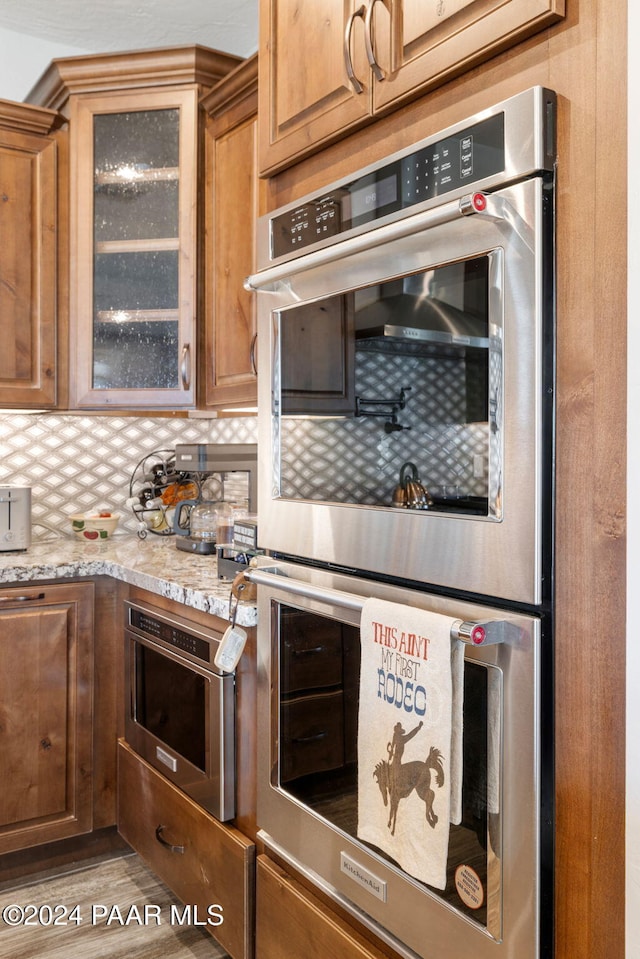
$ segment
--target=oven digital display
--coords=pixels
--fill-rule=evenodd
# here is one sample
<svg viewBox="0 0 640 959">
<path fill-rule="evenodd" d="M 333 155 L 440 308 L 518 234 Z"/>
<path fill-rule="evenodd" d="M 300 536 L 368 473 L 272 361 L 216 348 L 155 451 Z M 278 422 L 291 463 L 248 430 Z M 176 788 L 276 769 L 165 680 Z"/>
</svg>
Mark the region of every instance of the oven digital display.
<svg viewBox="0 0 640 959">
<path fill-rule="evenodd" d="M 346 212 L 342 222 L 356 222 L 371 219 L 378 211 L 395 208 L 398 196 L 398 179 L 396 171 L 382 179 L 376 178 L 371 182 L 350 190 L 343 199 L 343 210 Z"/>
</svg>

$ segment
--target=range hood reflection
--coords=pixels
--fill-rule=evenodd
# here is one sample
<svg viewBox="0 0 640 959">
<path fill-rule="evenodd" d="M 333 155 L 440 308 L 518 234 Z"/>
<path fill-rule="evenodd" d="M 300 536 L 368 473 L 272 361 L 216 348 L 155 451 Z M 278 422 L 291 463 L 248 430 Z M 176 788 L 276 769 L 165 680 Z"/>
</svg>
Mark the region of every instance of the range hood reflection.
<svg viewBox="0 0 640 959">
<path fill-rule="evenodd" d="M 403 292 L 383 297 L 355 310 L 355 340 L 389 341 L 389 348 L 392 344 L 407 343 L 434 344 L 483 348 L 489 347 L 485 321 L 479 317 L 456 308 L 434 297 Z"/>
</svg>

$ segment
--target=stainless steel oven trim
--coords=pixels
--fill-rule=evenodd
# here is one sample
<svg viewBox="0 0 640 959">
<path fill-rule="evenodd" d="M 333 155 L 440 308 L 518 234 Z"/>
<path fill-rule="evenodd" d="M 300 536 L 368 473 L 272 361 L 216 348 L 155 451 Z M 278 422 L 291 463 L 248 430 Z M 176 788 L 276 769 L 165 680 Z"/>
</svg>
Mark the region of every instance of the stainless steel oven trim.
<svg viewBox="0 0 640 959">
<path fill-rule="evenodd" d="M 504 959 L 538 959 L 540 884 L 540 853 L 539 849 L 541 770 L 539 749 L 541 626 L 538 618 L 517 613 L 504 615 L 518 628 L 519 642 L 467 650 L 467 657 L 494 667 L 503 675 L 501 732 L 505 757 L 499 772 L 501 787 L 499 841 L 488 879 L 501 905 L 501 926 L 494 924 L 485 929 L 458 913 L 459 922 L 451 927 L 452 907 L 433 896 L 424 897 L 421 929 L 431 937 L 447 939 L 452 949 L 467 953 L 471 947 L 478 959 L 494 957 L 497 942 L 508 943 Z M 315 611 L 343 621 L 358 624 L 360 615 L 350 599 L 345 607 L 287 592 L 287 572 L 297 579 L 294 564 L 278 562 L 277 584 L 259 588 L 258 594 L 259 637 L 258 642 L 258 823 L 273 843 L 286 849 L 291 862 L 299 868 L 308 869 L 309 848 L 315 850 L 324 888 L 339 901 L 346 897 L 355 915 L 379 934 L 386 921 L 383 914 L 377 915 L 369 894 L 341 875 L 334 856 L 336 843 L 327 843 L 327 828 L 342 850 L 367 864 L 366 850 L 313 813 L 306 816 L 303 832 L 299 823 L 293 828 L 293 809 L 301 803 L 271 783 L 275 760 L 272 734 L 278 731 L 278 716 L 273 715 L 272 695 L 278 684 L 277 665 L 271 626 L 273 602 Z M 371 595 L 397 602 L 407 602 L 471 620 L 495 616 L 495 609 L 321 570 L 304 570 L 320 587 L 363 597 Z M 410 910 L 405 905 L 407 882 L 376 858 L 373 872 L 388 883 L 390 908 L 404 910 L 404 926 L 409 922 Z M 518 646 L 525 656 L 515 656 Z"/>
<path fill-rule="evenodd" d="M 450 222 L 462 216 L 478 215 L 498 218 L 503 214 L 490 196 L 477 191 L 454 201 L 448 202 L 435 209 L 429 209 L 365 232 L 343 239 L 341 243 L 316 249 L 295 259 L 286 261 L 247 278 L 244 285 L 248 290 L 274 292 L 278 287 L 278 283 L 302 272 L 329 265 L 344 257 L 365 252 L 383 244 L 399 239 L 419 231 L 425 231 Z M 474 206 L 475 195 L 483 196 L 486 207 L 481 210 Z"/>
<path fill-rule="evenodd" d="M 543 335 L 544 293 L 541 274 L 544 203 L 542 182 L 536 179 L 513 185 L 492 200 L 503 209 L 502 219 L 475 216 L 456 220 L 436 231 L 427 241 L 421 232 L 344 259 L 328 270 L 312 269 L 297 276 L 294 262 L 291 283 L 279 282 L 277 293 L 263 295 L 259 304 L 261 331 L 269 341 L 260 353 L 259 400 L 259 470 L 265 481 L 260 486 L 261 546 L 290 556 L 305 557 L 384 575 L 391 569 L 403 579 L 535 605 L 542 603 L 542 507 L 545 470 L 549 465 L 542 459 L 544 389 L 552 386 L 543 382 Z M 278 312 L 300 301 L 312 300 L 396 276 L 400 269 L 408 274 L 448 262 L 500 251 L 504 260 L 507 241 L 513 246 L 513 266 L 503 268 L 502 288 L 496 291 L 493 311 L 503 336 L 503 405 L 509 414 L 502 423 L 504 476 L 501 520 L 441 514 L 428 511 L 394 510 L 354 504 L 336 504 L 279 498 L 274 444 L 279 444 L 279 420 L 272 416 L 272 358 L 277 345 L 273 334 Z M 518 547 L 518 562 L 514 562 L 515 543 Z M 378 547 L 385 542 L 386 553 Z"/>
</svg>

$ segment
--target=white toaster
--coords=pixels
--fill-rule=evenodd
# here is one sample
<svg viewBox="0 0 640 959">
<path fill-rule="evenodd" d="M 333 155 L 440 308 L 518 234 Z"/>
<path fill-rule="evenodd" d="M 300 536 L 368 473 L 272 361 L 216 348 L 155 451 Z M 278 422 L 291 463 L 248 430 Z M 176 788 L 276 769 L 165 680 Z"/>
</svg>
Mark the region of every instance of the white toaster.
<svg viewBox="0 0 640 959">
<path fill-rule="evenodd" d="M 6 484 L 0 484 L 0 552 L 15 550 L 25 550 L 31 545 L 31 488 Z"/>
</svg>

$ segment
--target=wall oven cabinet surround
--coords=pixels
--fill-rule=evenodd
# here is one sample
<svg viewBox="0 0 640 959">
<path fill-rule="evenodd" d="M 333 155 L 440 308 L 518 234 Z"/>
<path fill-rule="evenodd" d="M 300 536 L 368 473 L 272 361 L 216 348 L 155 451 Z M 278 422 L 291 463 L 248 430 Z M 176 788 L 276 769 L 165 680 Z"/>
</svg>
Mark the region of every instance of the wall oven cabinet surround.
<svg viewBox="0 0 640 959">
<path fill-rule="evenodd" d="M 196 360 L 196 324 L 198 317 L 198 177 L 202 174 L 200 159 L 199 97 L 239 62 L 238 58 L 197 46 L 55 60 L 29 96 L 32 100 L 60 106 L 69 122 L 70 166 L 70 331 L 71 405 L 78 408 L 123 407 L 177 408 L 195 406 Z"/>
<path fill-rule="evenodd" d="M 5 238 L 0 258 L 0 402 L 3 407 L 44 408 L 56 406 L 56 363 L 57 175 L 57 144 L 51 132 L 58 118 L 55 111 L 0 100 L 0 235 Z"/>
<path fill-rule="evenodd" d="M 538 605 L 549 595 L 550 529 L 553 411 L 553 269 L 554 95 L 538 86 L 325 189 L 263 217 L 258 224 L 259 272 L 247 281 L 258 291 L 261 352 L 259 427 L 261 546 L 275 552 L 444 588 Z M 334 325 L 349 335 L 355 363 L 355 404 L 340 416 L 313 416 L 288 389 L 301 365 L 306 373 L 310 351 L 300 344 L 302 330 L 311 345 L 321 318 L 344 314 L 346 301 L 354 323 Z M 324 349 L 333 351 L 336 363 L 316 364 L 310 395 L 323 392 L 323 370 L 332 374 L 345 360 L 344 336 L 338 334 Z M 431 497 L 398 502 L 397 489 L 408 477 L 419 478 Z"/>
<path fill-rule="evenodd" d="M 24 585 L 0 589 L 0 743 L 3 783 L 0 792 L 0 854 L 88 833 L 92 828 L 93 793 L 92 788 L 93 728 L 92 713 L 93 669 L 93 607 L 94 587 L 91 583 Z"/>
<path fill-rule="evenodd" d="M 260 77 L 260 174 L 269 176 L 344 135 L 344 131 L 361 125 L 455 76 L 564 16 L 565 0 L 444 0 L 428 3 L 418 0 L 328 0 L 322 4 L 301 5 L 291 0 L 261 0 Z M 291 56 L 291 50 L 299 50 L 299 56 Z"/>
<path fill-rule="evenodd" d="M 118 745 L 118 827 L 121 834 L 162 881 L 166 883 L 191 911 L 191 923 L 197 922 L 213 936 L 233 959 L 253 959 L 254 921 L 255 845 L 235 828 L 220 823 L 139 757 L 121 741 Z"/>
</svg>

